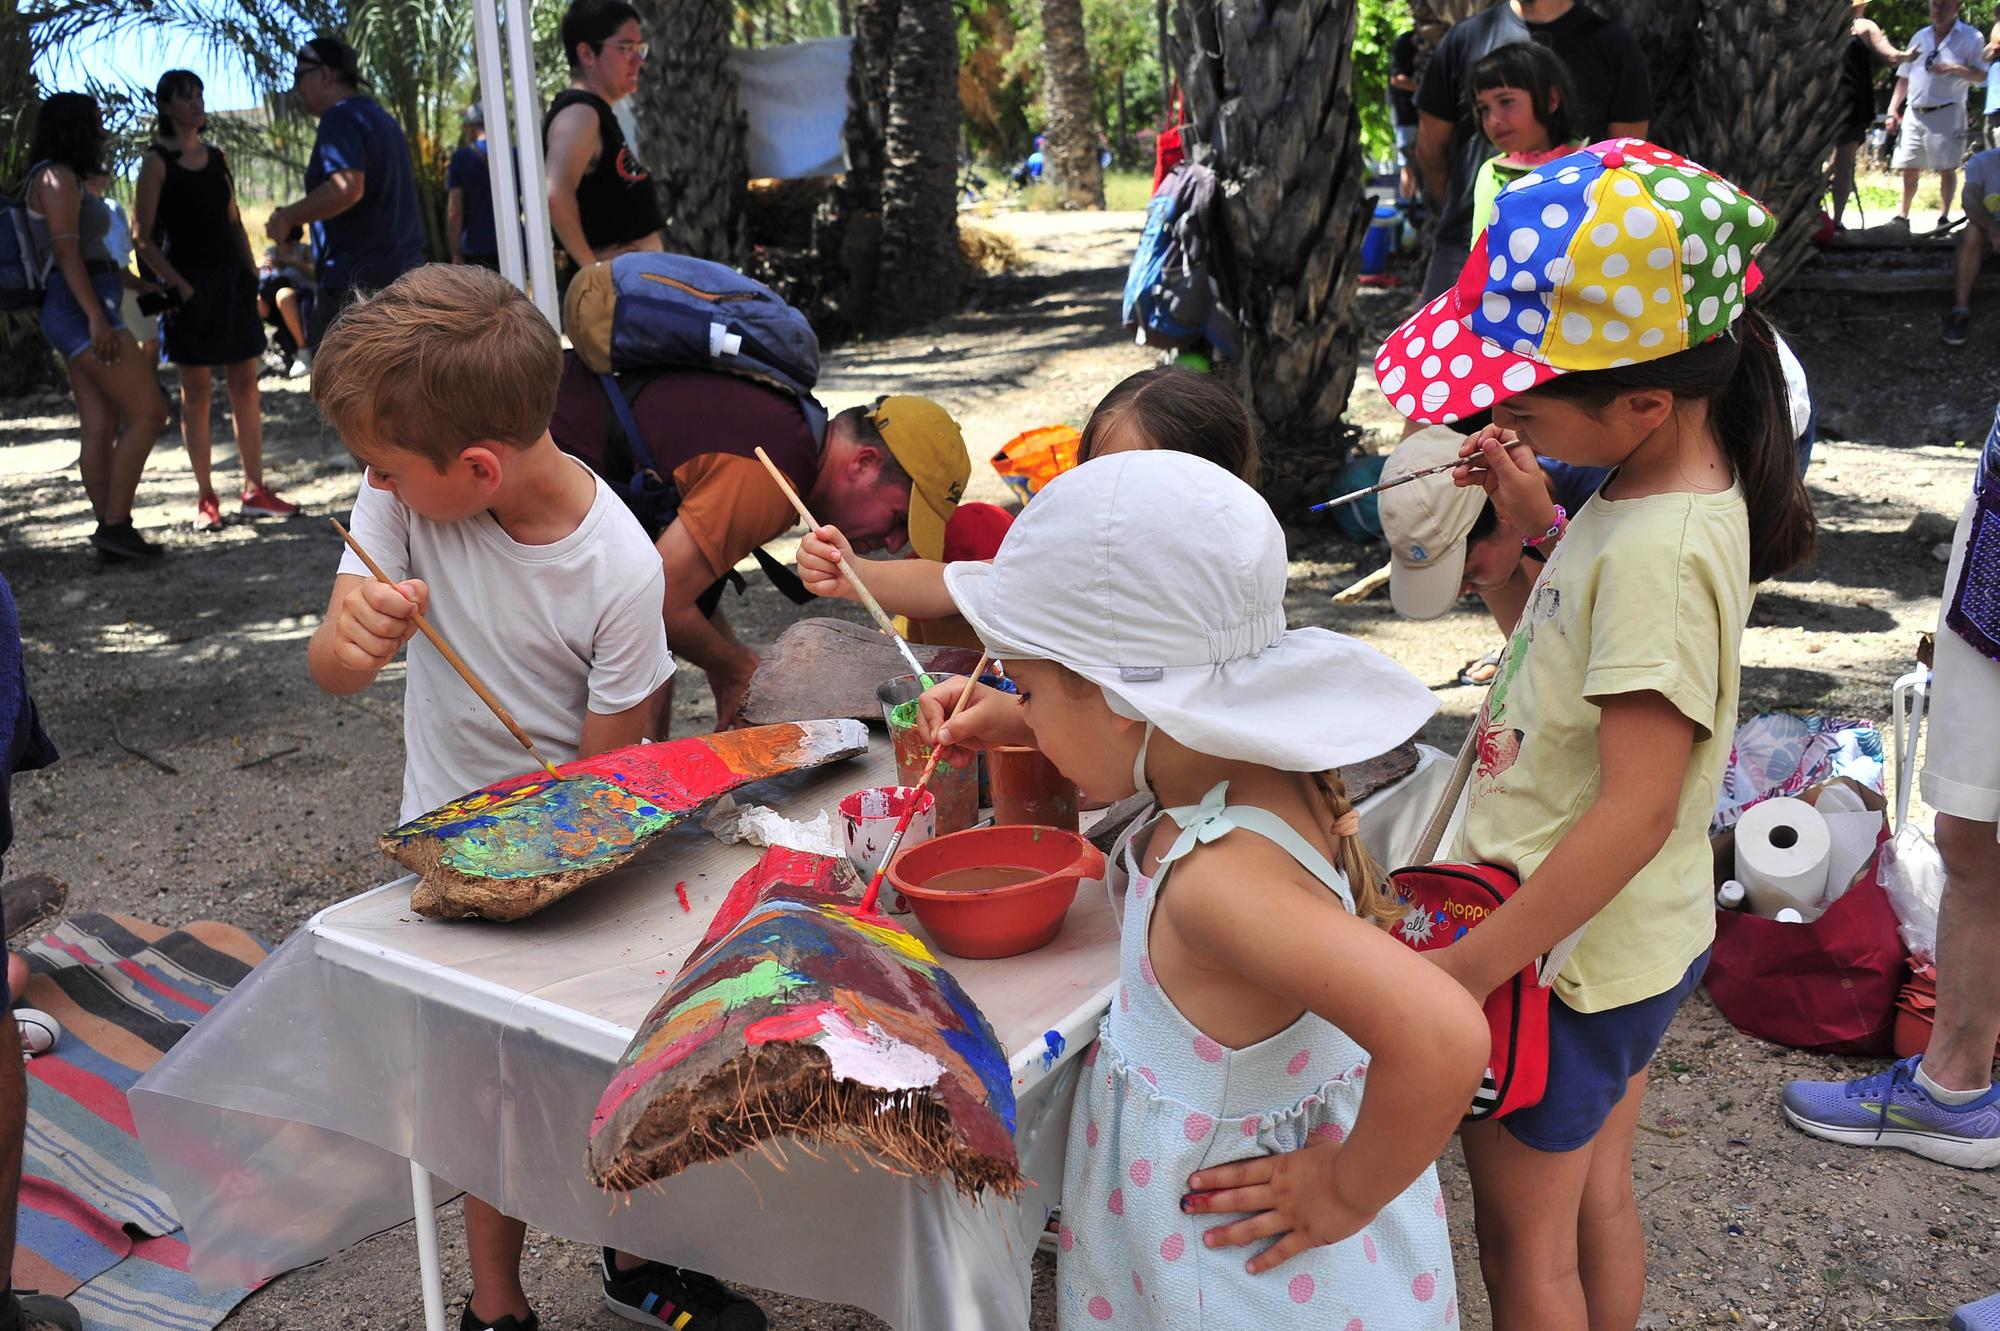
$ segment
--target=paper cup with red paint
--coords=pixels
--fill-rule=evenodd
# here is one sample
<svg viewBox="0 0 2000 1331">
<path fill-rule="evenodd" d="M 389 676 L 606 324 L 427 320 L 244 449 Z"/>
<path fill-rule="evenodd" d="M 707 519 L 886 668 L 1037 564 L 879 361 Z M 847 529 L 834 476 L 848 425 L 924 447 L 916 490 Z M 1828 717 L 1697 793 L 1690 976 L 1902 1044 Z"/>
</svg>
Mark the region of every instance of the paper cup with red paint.
<svg viewBox="0 0 2000 1331">
<path fill-rule="evenodd" d="M 838 806 L 847 854 L 865 879 L 872 879 L 882 863 L 897 825 L 914 797 L 917 806 L 900 846 L 905 848 L 931 840 L 936 834 L 937 801 L 931 791 L 902 786 L 859 789 L 845 797 Z M 910 909 L 902 895 L 886 883 L 878 904 L 885 910 L 906 914 Z"/>
</svg>

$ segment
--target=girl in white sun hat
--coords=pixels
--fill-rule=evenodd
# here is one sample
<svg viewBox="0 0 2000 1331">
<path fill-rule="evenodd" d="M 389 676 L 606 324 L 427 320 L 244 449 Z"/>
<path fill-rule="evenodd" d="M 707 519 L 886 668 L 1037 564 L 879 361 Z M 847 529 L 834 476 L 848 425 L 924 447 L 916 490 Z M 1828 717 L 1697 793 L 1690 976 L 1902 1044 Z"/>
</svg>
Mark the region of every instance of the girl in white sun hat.
<svg viewBox="0 0 2000 1331">
<path fill-rule="evenodd" d="M 1750 260 L 1776 229 L 1766 210 L 1713 173 L 1640 140 L 1604 142 L 1541 166 L 1506 189 L 1456 288 L 1423 308 L 1385 342 L 1375 365 L 1393 404 L 1417 422 L 1447 423 L 1491 407 L 1494 424 L 1465 441 L 1457 483 L 1482 485 L 1503 520 L 1552 553 L 1530 592 L 1488 703 L 1460 839 L 1447 858 L 1501 865 L 1521 878 L 1520 891 L 1452 945 L 1427 954 L 1481 999 L 1585 924 L 1580 943 L 1553 981 L 1547 1093 L 1539 1104 L 1462 1129 L 1495 1331 L 1634 1325 L 1642 1309 L 1645 1257 L 1630 1170 L 1648 1065 L 1681 999 L 1699 982 L 1713 937 L 1712 862 L 1706 832 L 1736 725 L 1740 643 L 1755 583 L 1809 557 L 1816 524 L 1797 464 L 1783 375 L 1768 322 L 1745 303 L 1758 275 Z M 1553 504 L 1534 455 L 1616 470 L 1574 515 Z"/>
<path fill-rule="evenodd" d="M 1456 1321 L 1456 1291 L 1435 1161 L 1480 1079 L 1490 1044 L 1482 1014 L 1461 987 L 1378 927 L 1394 913 L 1334 768 L 1385 752 L 1411 736 L 1436 708 L 1428 689 L 1375 649 L 1320 628 L 1286 629 L 1284 536 L 1263 499 L 1225 470 L 1186 454 L 1147 450 L 1098 459 L 1056 479 L 1023 511 L 992 564 L 954 563 L 945 573 L 954 602 L 1019 687 L 1019 707 L 1038 747 L 1088 795 L 1109 801 L 1150 789 L 1166 812 L 1129 844 L 1118 994 L 1082 1073 L 1068 1141 L 1057 1272 L 1064 1328 L 1335 1327 L 1446 1329 Z"/>
</svg>

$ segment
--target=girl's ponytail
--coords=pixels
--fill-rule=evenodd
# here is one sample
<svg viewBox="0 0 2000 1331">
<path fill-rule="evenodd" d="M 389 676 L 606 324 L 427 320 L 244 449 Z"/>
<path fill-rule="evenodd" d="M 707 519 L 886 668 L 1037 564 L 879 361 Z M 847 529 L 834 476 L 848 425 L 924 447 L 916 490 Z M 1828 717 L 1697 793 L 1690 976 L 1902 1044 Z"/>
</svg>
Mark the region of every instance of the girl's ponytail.
<svg viewBox="0 0 2000 1331">
<path fill-rule="evenodd" d="M 1745 495 L 1751 538 L 1751 580 L 1756 583 L 1775 577 L 1810 559 L 1816 548 L 1817 520 L 1799 468 L 1784 371 L 1772 327 L 1763 314 L 1752 307 L 1739 317 L 1730 336 L 1741 347 L 1734 373 L 1710 407 L 1710 425 L 1729 457 Z"/>
<path fill-rule="evenodd" d="M 1403 912 L 1388 889 L 1385 875 L 1363 845 L 1358 832 L 1342 836 L 1339 825 L 1354 815 L 1353 805 L 1348 798 L 1344 782 L 1337 769 L 1313 774 L 1313 780 L 1326 807 L 1329 821 L 1337 839 L 1337 866 L 1347 878 L 1359 917 L 1383 926 L 1400 917 Z"/>
<path fill-rule="evenodd" d="M 1598 411 L 1622 394 L 1649 390 L 1670 392 L 1679 400 L 1707 402 L 1710 426 L 1729 459 L 1744 493 L 1750 534 L 1750 575 L 1753 583 L 1773 578 L 1810 559 L 1816 547 L 1817 521 L 1799 469 L 1787 387 L 1773 329 L 1762 313 L 1751 307 L 1737 318 L 1730 330 L 1699 345 L 1660 359 L 1610 369 L 1574 372 L 1557 377 L 1532 390 L 1539 396 L 1565 400 Z"/>
</svg>

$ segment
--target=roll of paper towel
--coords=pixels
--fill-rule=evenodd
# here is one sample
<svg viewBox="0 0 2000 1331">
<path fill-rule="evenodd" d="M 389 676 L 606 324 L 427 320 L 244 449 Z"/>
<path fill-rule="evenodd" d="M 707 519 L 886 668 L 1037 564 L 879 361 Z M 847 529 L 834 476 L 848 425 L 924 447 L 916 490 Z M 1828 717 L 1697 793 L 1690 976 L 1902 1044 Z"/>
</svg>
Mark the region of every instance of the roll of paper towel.
<svg viewBox="0 0 2000 1331">
<path fill-rule="evenodd" d="M 1826 821 L 1813 806 L 1795 798 L 1772 798 L 1749 808 L 1737 823 L 1735 838 L 1736 877 L 1746 888 L 1748 909 L 1759 915 L 1774 918 L 1779 910 L 1789 907 L 1798 910 L 1807 921 L 1817 917 L 1826 888 L 1832 843 Z"/>
</svg>

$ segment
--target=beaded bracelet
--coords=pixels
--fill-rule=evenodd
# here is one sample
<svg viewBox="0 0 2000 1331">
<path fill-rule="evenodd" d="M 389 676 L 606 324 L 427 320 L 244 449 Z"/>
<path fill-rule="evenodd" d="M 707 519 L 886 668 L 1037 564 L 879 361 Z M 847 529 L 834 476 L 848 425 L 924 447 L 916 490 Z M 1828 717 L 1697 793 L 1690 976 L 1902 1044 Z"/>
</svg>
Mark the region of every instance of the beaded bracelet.
<svg viewBox="0 0 2000 1331">
<path fill-rule="evenodd" d="M 1522 544 L 1524 549 L 1537 547 L 1548 541 L 1560 538 L 1566 528 L 1567 514 L 1563 504 L 1554 504 L 1555 518 L 1548 530 L 1542 534 L 1523 538 Z"/>
</svg>

